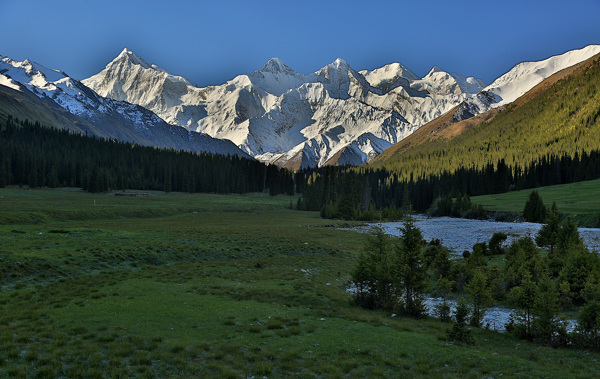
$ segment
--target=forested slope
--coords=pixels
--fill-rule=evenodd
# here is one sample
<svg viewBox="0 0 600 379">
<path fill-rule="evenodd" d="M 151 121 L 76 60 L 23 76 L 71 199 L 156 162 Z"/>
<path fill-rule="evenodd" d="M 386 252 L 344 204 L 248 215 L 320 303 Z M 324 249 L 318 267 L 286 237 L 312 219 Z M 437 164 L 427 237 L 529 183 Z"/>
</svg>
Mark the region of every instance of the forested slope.
<svg viewBox="0 0 600 379">
<path fill-rule="evenodd" d="M 31 187 L 80 187 L 90 192 L 99 192 L 111 190 L 132 189 L 195 192 L 230 193 L 260 192 L 268 188 L 271 194 L 294 193 L 292 172 L 244 158 L 202 153 L 193 153 L 148 147 L 85 136 L 65 130 L 44 127 L 39 122 L 19 121 L 9 116 L 4 124 L 0 119 L 0 187 L 7 185 L 27 185 Z"/>
<path fill-rule="evenodd" d="M 447 132 L 448 138 L 428 138 L 425 142 L 406 147 L 408 141 L 403 144 L 403 149 L 392 147 L 401 154 L 384 153 L 372 166 L 383 168 L 400 174 L 401 179 L 416 178 L 424 178 L 430 175 L 438 175 L 444 172 L 453 172 L 460 168 L 471 168 L 480 169 L 491 163 L 495 165 L 503 159 L 511 170 L 524 169 L 544 157 L 568 155 L 572 157 L 577 153 L 589 152 L 600 146 L 600 95 L 598 91 L 600 83 L 600 58 L 596 56 L 545 81 L 487 121 L 454 136 Z"/>
</svg>

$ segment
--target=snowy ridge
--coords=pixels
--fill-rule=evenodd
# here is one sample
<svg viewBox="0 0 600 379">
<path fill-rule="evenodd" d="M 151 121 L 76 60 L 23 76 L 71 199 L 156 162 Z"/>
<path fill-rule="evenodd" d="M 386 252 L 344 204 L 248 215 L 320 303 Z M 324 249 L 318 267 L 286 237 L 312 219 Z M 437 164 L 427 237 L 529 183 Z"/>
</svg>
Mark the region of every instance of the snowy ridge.
<svg viewBox="0 0 600 379">
<path fill-rule="evenodd" d="M 272 58 L 260 69 L 248 75 L 240 75 L 222 85 L 199 88 L 182 78 L 155 68 L 126 49 L 99 73 L 82 82 L 104 96 L 140 105 L 152 111 L 169 123 L 231 141 L 244 151 L 260 160 L 290 166 L 312 167 L 324 165 L 341 153 L 346 163 L 359 164 L 367 162 L 386 148 L 404 138 L 422 125 L 443 114 L 481 90 L 484 85 L 481 81 L 443 72 L 439 69 L 422 79 L 400 64 L 392 64 L 373 71 L 354 71 L 347 62 L 339 58 L 314 73 L 306 74 L 298 73 L 277 58 Z"/>
<path fill-rule="evenodd" d="M 600 53 L 600 45 L 590 45 L 581 49 L 570 51 L 560 55 L 553 56 L 547 59 L 536 62 L 526 62 L 520 63 L 515 66 L 508 72 L 497 79 L 483 90 L 481 93 L 465 102 L 463 107 L 471 109 L 474 115 L 482 113 L 490 109 L 502 106 L 511 103 L 526 93 L 547 78 L 564 69 L 582 62 Z"/>
<path fill-rule="evenodd" d="M 403 139 L 420 127 L 460 105 L 453 118 L 459 121 L 513 101 L 544 79 L 558 71 L 587 59 L 600 52 L 600 46 L 590 46 L 538 62 L 521 63 L 487 87 L 480 79 L 446 72 L 435 65 L 425 77 L 420 78 L 400 63 L 394 63 L 372 70 L 355 71 L 347 62 L 339 58 L 313 73 L 306 74 L 298 73 L 278 58 L 272 58 L 259 70 L 247 75 L 240 75 L 221 85 L 201 88 L 180 77 L 149 64 L 132 52 L 126 49 L 99 73 L 82 82 L 104 96 L 142 106 L 152 111 L 168 123 L 217 138 L 230 140 L 248 154 L 262 161 L 290 167 L 313 167 L 328 164 L 361 164 L 369 161 L 388 147 Z"/>
<path fill-rule="evenodd" d="M 19 85 L 9 77 L 5 76 L 2 74 L 0 74 L 0 85 L 2 85 L 18 91 L 21 91 L 21 89 Z"/>
<path fill-rule="evenodd" d="M 517 65 L 508 72 L 497 79 L 484 90 L 493 93 L 501 98 L 494 106 L 500 106 L 512 102 L 548 77 L 561 70 L 567 68 L 584 61 L 600 53 L 600 45 L 591 45 L 584 48 L 567 52 L 561 55 L 554 56 L 542 61 L 536 62 L 524 62 Z"/>
<path fill-rule="evenodd" d="M 216 140 L 210 136 L 197 133 L 192 133 L 180 127 L 169 125 L 149 110 L 137 105 L 102 97 L 80 82 L 68 76 L 62 71 L 49 69 L 39 64 L 27 60 L 19 62 L 6 57 L 0 57 L 0 84 L 21 91 L 29 91 L 42 100 L 50 102 L 97 127 L 91 134 L 101 137 L 152 146 L 229 155 L 236 155 L 248 157 L 229 141 Z M 137 58 L 137 64 L 144 65 L 149 69 L 159 70 Z M 132 54 L 125 51 L 121 54 L 126 54 L 135 59 Z"/>
</svg>

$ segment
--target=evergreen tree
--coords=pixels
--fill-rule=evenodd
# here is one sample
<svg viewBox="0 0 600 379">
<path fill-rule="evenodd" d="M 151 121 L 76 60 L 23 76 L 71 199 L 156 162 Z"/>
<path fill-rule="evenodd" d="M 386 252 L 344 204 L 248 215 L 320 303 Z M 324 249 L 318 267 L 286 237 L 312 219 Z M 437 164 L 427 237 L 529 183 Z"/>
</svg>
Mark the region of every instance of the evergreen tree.
<svg viewBox="0 0 600 379">
<path fill-rule="evenodd" d="M 519 287 L 518 286 L 511 289 L 510 296 L 511 301 L 518 307 L 522 309 L 522 311 L 517 311 L 515 316 L 517 322 L 514 326 L 513 332 L 519 337 L 530 340 L 533 338 L 532 327 L 533 317 L 532 313 L 537 295 L 537 288 L 535 283 L 533 282 L 530 274 L 526 271 Z"/>
<path fill-rule="evenodd" d="M 168 193 L 172 191 L 172 174 L 171 161 L 170 158 L 168 162 L 165 166 L 164 173 L 164 193 Z"/>
<path fill-rule="evenodd" d="M 539 251 L 531 237 L 527 236 L 513 241 L 509 247 L 505 256 L 505 263 L 503 271 L 504 281 L 508 291 L 513 287 L 521 285 L 523 278 L 529 275 L 535 283 L 540 274 L 545 271 L 545 265 L 540 256 Z"/>
<path fill-rule="evenodd" d="M 463 298 L 458 303 L 455 312 L 455 322 L 452 326 L 448 331 L 448 337 L 452 340 L 469 344 L 473 344 L 474 340 L 470 329 L 468 329 L 466 324 L 469 312 L 469 308 Z"/>
<path fill-rule="evenodd" d="M 386 234 L 381 226 L 374 226 L 367 239 L 356 266 L 352 273 L 352 280 L 358 290 L 355 297 L 355 304 L 365 307 L 391 310 L 396 302 L 394 286 L 394 276 L 391 252 L 391 238 Z"/>
<path fill-rule="evenodd" d="M 489 255 L 500 255 L 505 253 L 504 248 L 503 250 L 502 244 L 506 241 L 507 237 L 506 233 L 500 232 L 495 232 L 492 236 L 489 242 L 489 250 L 488 248 Z"/>
<path fill-rule="evenodd" d="M 595 271 L 599 269 L 599 259 L 597 253 L 591 253 L 584 248 L 581 248 L 569 251 L 566 261 L 559 275 L 559 281 L 562 282 L 568 283 L 571 298 L 574 304 L 578 305 L 582 305 L 585 299 L 584 297 L 585 293 L 584 290 L 588 281 Z"/>
<path fill-rule="evenodd" d="M 534 190 L 530 195 L 524 209 L 523 214 L 524 219 L 529 222 L 543 222 L 545 217 L 546 210 L 542 200 L 538 192 Z"/>
<path fill-rule="evenodd" d="M 485 272 L 479 267 L 474 273 L 472 278 L 467 287 L 467 292 L 470 296 L 472 301 L 472 314 L 470 320 L 470 325 L 476 327 L 481 327 L 482 321 L 485 314 L 485 310 L 493 301 L 489 287 L 487 285 L 487 278 Z"/>
<path fill-rule="evenodd" d="M 87 191 L 92 193 L 96 193 L 100 191 L 100 177 L 99 170 L 97 166 L 94 166 L 91 172 L 87 188 Z"/>
<path fill-rule="evenodd" d="M 554 248 L 557 242 L 560 228 L 560 217 L 555 201 L 552 205 L 546 217 L 544 225 L 542 227 L 536 235 L 535 240 L 536 244 L 541 247 L 545 247 L 549 249 L 550 256 L 552 256 L 554 252 Z"/>
<path fill-rule="evenodd" d="M 593 301 L 581 307 L 578 315 L 576 333 L 577 331 L 576 340 L 581 347 L 591 349 L 596 351 L 600 350 L 600 302 L 597 301 Z"/>
<path fill-rule="evenodd" d="M 423 240 L 421 231 L 415 224 L 409 208 L 409 211 L 405 217 L 402 227 L 400 227 L 401 236 L 396 246 L 398 276 L 404 292 L 404 312 L 413 317 L 420 317 L 424 315 L 423 290 L 424 292 L 427 282 L 427 276 L 426 267 L 422 261 L 422 257 L 421 250 L 423 246 Z"/>
<path fill-rule="evenodd" d="M 343 186 L 340 201 L 338 207 L 338 217 L 349 220 L 356 218 L 359 204 L 358 189 L 358 182 L 354 173 L 351 171 L 344 176 Z"/>
<path fill-rule="evenodd" d="M 436 290 L 437 295 L 442 298 L 442 303 L 436 305 L 434 311 L 435 309 L 435 314 L 441 321 L 446 322 L 451 322 L 450 311 L 450 306 L 447 300 L 449 294 L 455 284 L 455 282 L 448 279 L 446 277 L 440 276 L 437 281 Z"/>
<path fill-rule="evenodd" d="M 0 161 L 0 188 L 4 188 L 7 184 L 8 182 L 7 177 L 7 173 L 6 164 L 4 161 Z"/>
<path fill-rule="evenodd" d="M 568 216 L 564 222 L 562 223 L 558 233 L 556 244 L 557 252 L 562 255 L 566 254 L 570 250 L 583 248 L 584 246 L 577 227 L 577 222 L 569 216 Z"/>
<path fill-rule="evenodd" d="M 558 311 L 558 295 L 554 284 L 546 273 L 541 278 L 538 284 L 532 312 L 534 317 L 533 324 L 533 334 L 534 340 L 545 345 L 556 345 L 561 342 L 556 337 L 566 334 L 561 330 L 561 326 L 557 317 Z"/>
<path fill-rule="evenodd" d="M 59 187 L 58 173 L 55 165 L 52 165 L 48 178 L 48 187 L 51 188 L 55 188 Z"/>
</svg>

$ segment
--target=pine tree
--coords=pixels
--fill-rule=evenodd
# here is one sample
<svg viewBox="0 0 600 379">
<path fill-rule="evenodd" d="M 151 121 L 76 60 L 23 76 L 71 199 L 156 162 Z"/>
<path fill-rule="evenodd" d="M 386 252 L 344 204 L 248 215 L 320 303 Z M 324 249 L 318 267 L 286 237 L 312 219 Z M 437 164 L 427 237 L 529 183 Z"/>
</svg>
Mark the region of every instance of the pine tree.
<svg viewBox="0 0 600 379">
<path fill-rule="evenodd" d="M 391 310 L 395 304 L 394 276 L 391 252 L 391 242 L 390 237 L 386 234 L 381 226 L 374 226 L 366 241 L 356 266 L 352 273 L 352 280 L 357 289 L 357 293 L 355 297 L 355 303 L 364 307 L 384 309 Z"/>
<path fill-rule="evenodd" d="M 533 318 L 532 313 L 534 308 L 535 300 L 537 296 L 537 288 L 529 273 L 525 273 L 520 286 L 515 287 L 511 290 L 510 295 L 512 302 L 523 310 L 516 313 L 517 323 L 514 330 L 515 334 L 521 338 L 530 340 L 533 338 L 532 327 Z"/>
<path fill-rule="evenodd" d="M 50 172 L 48 176 L 48 187 L 51 188 L 55 188 L 59 187 L 58 173 L 55 165 L 52 165 Z"/>
<path fill-rule="evenodd" d="M 534 190 L 530 195 L 524 209 L 523 214 L 524 219 L 529 222 L 543 222 L 545 217 L 546 210 L 542 200 L 538 192 Z"/>
<path fill-rule="evenodd" d="M 471 296 L 472 302 L 472 313 L 470 321 L 470 326 L 480 327 L 485 314 L 485 310 L 493 301 L 489 287 L 487 285 L 487 277 L 483 269 L 479 268 L 475 270 L 475 271 L 471 280 L 467 286 L 467 293 Z"/>
<path fill-rule="evenodd" d="M 4 188 L 8 183 L 7 176 L 7 171 L 5 162 L 0 162 L 0 188 Z"/>
<path fill-rule="evenodd" d="M 473 344 L 474 340 L 470 329 L 468 329 L 466 323 L 468 316 L 469 312 L 469 308 L 463 298 L 458 303 L 455 312 L 455 322 L 452 326 L 448 331 L 448 337 L 452 340 L 469 344 Z"/>
<path fill-rule="evenodd" d="M 546 273 L 541 278 L 537 286 L 537 293 L 535 297 L 533 309 L 532 313 L 534 317 L 533 324 L 533 334 L 535 341 L 547 345 L 555 345 L 559 342 L 556 337 L 560 335 L 560 325 L 557 317 L 558 311 L 558 295 L 554 284 Z"/>
<path fill-rule="evenodd" d="M 356 218 L 359 204 L 358 193 L 358 183 L 355 175 L 353 171 L 351 171 L 344 176 L 343 186 L 340 201 L 338 207 L 338 217 L 349 220 Z"/>
<path fill-rule="evenodd" d="M 560 217 L 555 201 L 552 205 L 546 217 L 544 225 L 542 227 L 536 235 L 535 240 L 536 244 L 541 247 L 549 248 L 550 257 L 554 252 L 554 248 L 557 242 L 560 228 Z"/>
<path fill-rule="evenodd" d="M 402 226 L 400 228 L 401 236 L 396 246 L 398 276 L 404 292 L 404 312 L 413 317 L 420 317 L 424 315 L 425 310 L 423 300 L 423 295 L 427 282 L 427 276 L 426 267 L 422 260 L 422 255 L 421 250 L 423 246 L 423 240 L 421 230 L 414 224 L 414 219 L 410 212 L 410 206 Z"/>
<path fill-rule="evenodd" d="M 591 349 L 596 351 L 600 350 L 600 302 L 596 301 L 592 301 L 581 308 L 578 315 L 577 321 L 578 321 L 576 330 L 577 330 L 579 337 L 578 341 L 580 346 L 586 348 Z"/>
</svg>

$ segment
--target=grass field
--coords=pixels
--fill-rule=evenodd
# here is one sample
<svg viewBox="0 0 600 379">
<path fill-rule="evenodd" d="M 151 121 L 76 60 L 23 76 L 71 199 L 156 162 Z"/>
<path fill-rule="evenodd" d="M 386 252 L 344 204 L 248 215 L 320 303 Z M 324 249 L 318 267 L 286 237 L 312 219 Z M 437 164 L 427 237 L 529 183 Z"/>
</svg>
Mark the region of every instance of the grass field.
<svg viewBox="0 0 600 379">
<path fill-rule="evenodd" d="M 416 321 L 352 307 L 344 289 L 365 235 L 337 228 L 340 222 L 320 219 L 316 213 L 289 210 L 290 197 L 271 197 L 261 194 L 227 196 L 150 193 L 148 197 L 118 197 L 101 194 L 92 195 L 76 190 L 31 190 L 12 188 L 0 190 L 0 377 L 8 377 L 284 377 L 403 376 L 444 377 L 591 377 L 600 375 L 599 354 L 582 351 L 545 348 L 486 330 L 474 330 L 475 346 L 466 346 L 446 340 L 447 325 L 434 319 Z"/>
<path fill-rule="evenodd" d="M 473 204 L 482 204 L 484 209 L 493 211 L 514 212 L 522 213 L 526 202 L 531 192 L 534 190 L 538 191 L 546 207 L 549 208 L 555 200 L 560 213 L 573 215 L 581 224 L 591 226 L 597 227 L 600 220 L 600 179 L 569 184 L 541 187 L 534 189 L 515 191 L 501 194 L 478 196 L 470 198 Z"/>
</svg>

